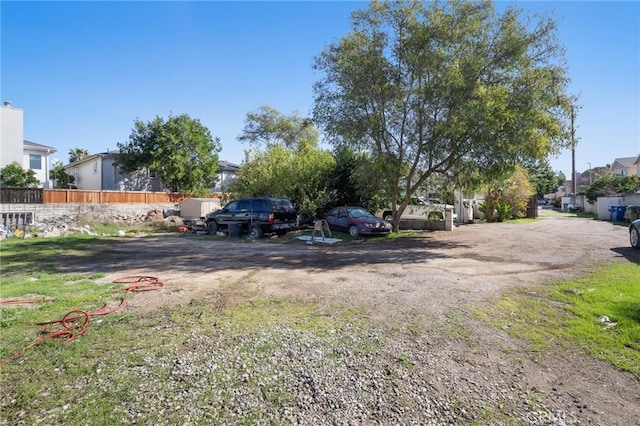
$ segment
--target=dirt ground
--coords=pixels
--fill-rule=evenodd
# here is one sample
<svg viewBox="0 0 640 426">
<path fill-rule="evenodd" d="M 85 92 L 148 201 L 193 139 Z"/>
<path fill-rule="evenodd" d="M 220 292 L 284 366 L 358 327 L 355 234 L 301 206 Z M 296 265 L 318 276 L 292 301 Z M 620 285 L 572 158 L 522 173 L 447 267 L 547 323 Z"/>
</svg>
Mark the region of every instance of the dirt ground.
<svg viewBox="0 0 640 426">
<path fill-rule="evenodd" d="M 456 227 L 452 232 L 429 232 L 420 238 L 309 245 L 302 241 L 276 241 L 267 239 L 255 242 L 217 239 L 193 235 L 169 235 L 122 239 L 120 244 L 97 248 L 96 257 L 87 258 L 82 252 L 60 258 L 60 268 L 69 272 L 106 272 L 106 281 L 133 275 L 151 275 L 159 278 L 165 285 L 162 291 L 137 294 L 129 300 L 127 309 L 146 311 L 162 305 L 176 305 L 200 298 L 217 298 L 228 304 L 254 298 L 285 297 L 327 305 L 352 305 L 367 312 L 372 320 L 390 324 L 417 319 L 426 323 L 444 318 L 455 312 L 471 333 L 473 346 L 459 339 L 448 339 L 434 334 L 430 348 L 441 358 L 443 374 L 463 375 L 476 383 L 501 378 L 506 388 L 534 390 L 547 405 L 567 414 L 578 424 L 640 425 L 640 379 L 585 355 L 579 351 L 553 351 L 533 356 L 529 353 L 527 343 L 510 337 L 506 332 L 480 324 L 468 311 L 471 307 L 489 304 L 507 289 L 547 284 L 572 277 L 585 276 L 592 267 L 613 262 L 640 262 L 640 252 L 629 247 L 627 227 L 545 211 L 538 221 L 522 224 L 475 224 Z"/>
</svg>

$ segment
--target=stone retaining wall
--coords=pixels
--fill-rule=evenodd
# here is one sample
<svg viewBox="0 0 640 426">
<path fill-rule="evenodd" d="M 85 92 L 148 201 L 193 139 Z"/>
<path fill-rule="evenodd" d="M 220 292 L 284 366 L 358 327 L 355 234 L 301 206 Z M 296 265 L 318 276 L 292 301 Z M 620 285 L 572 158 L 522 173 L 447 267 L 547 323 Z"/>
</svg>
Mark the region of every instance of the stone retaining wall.
<svg viewBox="0 0 640 426">
<path fill-rule="evenodd" d="M 175 214 L 175 204 L 171 203 L 167 204 L 0 204 L 0 213 L 10 213 L 29 212 L 33 213 L 33 222 L 55 222 L 60 221 L 69 222 L 111 222 L 115 221 L 128 222 L 135 222 L 145 218 L 150 211 L 156 210 L 163 211 L 166 216 Z"/>
</svg>

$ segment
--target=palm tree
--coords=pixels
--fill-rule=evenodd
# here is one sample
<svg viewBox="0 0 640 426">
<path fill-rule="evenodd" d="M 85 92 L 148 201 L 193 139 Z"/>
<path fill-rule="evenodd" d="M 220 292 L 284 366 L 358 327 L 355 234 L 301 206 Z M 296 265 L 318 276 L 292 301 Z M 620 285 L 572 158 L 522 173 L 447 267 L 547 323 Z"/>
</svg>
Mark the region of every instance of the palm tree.
<svg viewBox="0 0 640 426">
<path fill-rule="evenodd" d="M 78 161 L 85 157 L 89 156 L 89 154 L 88 150 L 80 148 L 74 148 L 69 151 L 69 162 L 72 163 L 76 161 Z"/>
</svg>

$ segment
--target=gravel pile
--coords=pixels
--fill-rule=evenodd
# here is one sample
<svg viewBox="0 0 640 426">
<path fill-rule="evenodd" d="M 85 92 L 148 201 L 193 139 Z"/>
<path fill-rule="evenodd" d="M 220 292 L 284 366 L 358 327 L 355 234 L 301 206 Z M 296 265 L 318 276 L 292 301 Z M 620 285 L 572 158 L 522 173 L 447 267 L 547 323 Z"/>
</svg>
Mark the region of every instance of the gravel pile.
<svg viewBox="0 0 640 426">
<path fill-rule="evenodd" d="M 489 385 L 477 385 L 471 375 L 443 371 L 438 357 L 432 354 L 426 340 L 391 336 L 379 330 L 346 325 L 332 331 L 320 334 L 280 325 L 268 325 L 248 332 L 223 324 L 216 328 L 215 336 L 193 331 L 185 336 L 179 347 L 154 351 L 144 350 L 141 357 L 123 358 L 124 366 L 98 365 L 94 368 L 97 374 L 81 378 L 71 388 L 81 398 L 93 398 L 95 393 L 112 392 L 122 396 L 122 404 L 112 413 L 104 415 L 114 421 L 132 424 L 184 425 L 197 424 L 288 424 L 319 425 L 396 424 L 409 425 L 478 424 L 512 424 L 561 425 L 579 423 L 574 419 L 548 409 L 529 391 L 508 386 L 499 379 Z M 58 424 L 64 417 L 64 406 L 38 415 L 42 424 Z"/>
</svg>

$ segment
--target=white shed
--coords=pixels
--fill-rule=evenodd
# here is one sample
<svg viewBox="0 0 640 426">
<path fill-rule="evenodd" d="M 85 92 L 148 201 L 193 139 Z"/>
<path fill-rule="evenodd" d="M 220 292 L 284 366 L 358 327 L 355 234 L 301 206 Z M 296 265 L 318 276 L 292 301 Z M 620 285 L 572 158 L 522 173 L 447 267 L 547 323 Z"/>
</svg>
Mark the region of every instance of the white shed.
<svg viewBox="0 0 640 426">
<path fill-rule="evenodd" d="M 597 197 L 597 220 L 611 220 L 611 214 L 609 210 L 609 206 L 616 206 L 623 205 L 623 197 L 617 196 L 613 196 L 609 197 Z"/>
<path fill-rule="evenodd" d="M 180 216 L 184 218 L 189 218 L 193 219 L 204 218 L 206 214 L 213 211 L 221 208 L 220 198 L 189 198 L 184 200 L 180 204 Z"/>
</svg>

